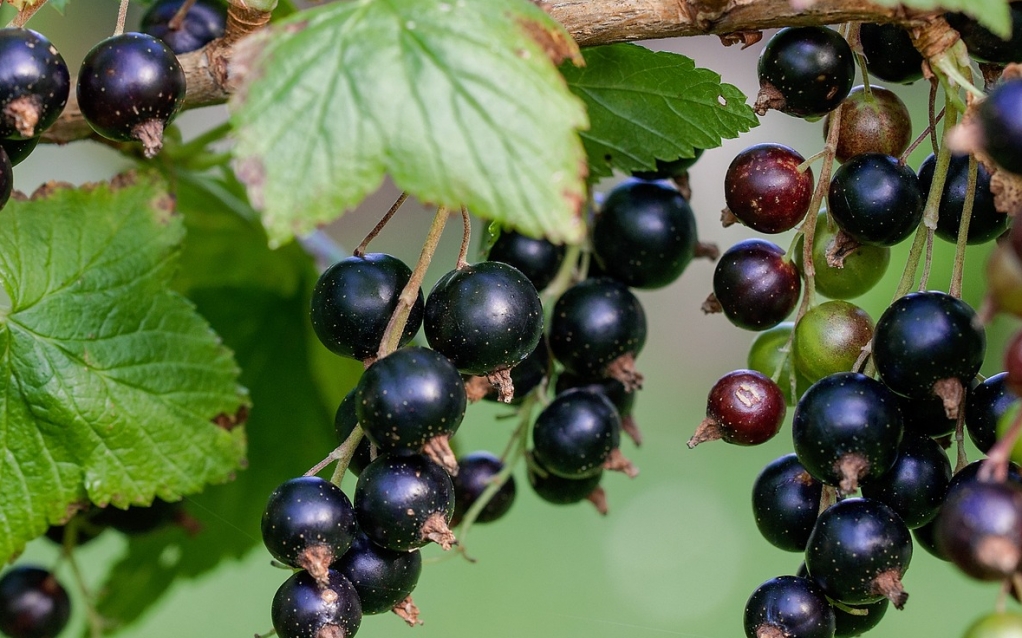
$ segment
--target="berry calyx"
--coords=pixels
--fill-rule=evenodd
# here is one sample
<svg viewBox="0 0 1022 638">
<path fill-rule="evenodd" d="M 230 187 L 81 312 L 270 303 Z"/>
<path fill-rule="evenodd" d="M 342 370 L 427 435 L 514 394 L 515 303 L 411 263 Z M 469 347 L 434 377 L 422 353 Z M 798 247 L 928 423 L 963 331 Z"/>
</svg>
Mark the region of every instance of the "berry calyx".
<svg viewBox="0 0 1022 638">
<path fill-rule="evenodd" d="M 731 372 L 720 378 L 711 389 L 707 401 L 706 419 L 701 423 L 687 444 L 690 449 L 703 442 L 720 439 L 726 442 L 739 445 L 758 445 L 772 438 L 780 430 L 786 411 L 784 396 L 778 385 L 765 375 L 755 371 L 743 369 Z"/>
<path fill-rule="evenodd" d="M 186 85 L 184 72 L 173 51 L 159 39 L 149 35 L 138 33 L 126 33 L 101 41 L 86 54 L 78 75 L 77 98 L 83 117 L 96 132 L 106 138 L 118 141 L 141 141 L 146 158 L 155 156 L 162 147 L 163 131 L 183 105 Z"/>
<path fill-rule="evenodd" d="M 68 68 L 61 55 L 46 37 L 30 29 L 18 28 L 0 28 L 0 137 L 26 139 L 37 137 L 54 123 L 64 109 L 70 90 L 70 78 Z"/>
<path fill-rule="evenodd" d="M 824 27 L 787 27 L 775 33 L 764 48 L 758 63 L 760 90 L 755 107 L 758 114 L 763 115 L 769 109 L 777 109 L 787 114 L 803 118 L 822 116 L 839 105 L 851 89 L 855 71 L 852 51 L 842 36 L 834 30 Z"/>
</svg>

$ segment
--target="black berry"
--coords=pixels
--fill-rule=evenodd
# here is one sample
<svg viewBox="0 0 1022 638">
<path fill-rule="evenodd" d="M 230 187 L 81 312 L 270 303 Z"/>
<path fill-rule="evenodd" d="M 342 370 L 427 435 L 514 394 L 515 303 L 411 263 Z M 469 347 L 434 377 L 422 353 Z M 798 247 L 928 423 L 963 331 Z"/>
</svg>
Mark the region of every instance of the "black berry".
<svg viewBox="0 0 1022 638">
<path fill-rule="evenodd" d="M 179 11 L 185 0 L 160 0 L 152 5 L 142 17 L 140 28 L 142 32 L 160 39 L 169 46 L 174 53 L 181 54 L 200 49 L 213 40 L 222 36 L 225 28 L 227 13 L 226 7 L 220 0 L 198 0 L 188 10 L 177 28 L 173 28 L 170 23 Z"/>
<path fill-rule="evenodd" d="M 509 230 L 503 230 L 490 248 L 488 255 L 490 261 L 502 262 L 512 266 L 520 271 L 530 280 L 537 290 L 543 290 L 554 278 L 560 269 L 566 250 L 564 246 L 555 244 L 543 238 L 534 238 Z"/>
<path fill-rule="evenodd" d="M 407 551 L 395 551 L 386 549 L 375 544 L 364 533 L 357 533 L 349 550 L 331 567 L 348 579 L 355 589 L 361 603 L 362 613 L 370 615 L 388 612 L 413 592 L 421 573 L 422 561 L 419 550 Z"/>
<path fill-rule="evenodd" d="M 779 30 L 768 42 L 759 59 L 758 71 L 761 90 L 756 105 L 758 111 L 762 113 L 769 107 L 797 117 L 820 117 L 838 106 L 851 89 L 855 71 L 852 51 L 842 36 L 834 30 L 824 27 L 790 27 Z"/>
<path fill-rule="evenodd" d="M 868 153 L 851 158 L 835 172 L 828 191 L 828 210 L 839 227 L 849 236 L 861 243 L 885 246 L 893 246 L 906 238 L 915 230 L 922 218 L 924 201 L 918 178 L 911 168 L 899 163 L 895 157 L 876 153 Z"/>
<path fill-rule="evenodd" d="M 329 570 L 324 584 L 318 583 L 308 572 L 299 571 L 286 580 L 275 593 L 271 606 L 271 617 L 273 626 L 279 638 L 321 638 L 328 636 L 339 638 L 352 638 L 358 631 L 362 617 L 361 603 L 355 589 L 349 581 L 337 571 Z"/>
<path fill-rule="evenodd" d="M 48 39 L 33 30 L 21 28 L 0 28 L 0 137 L 26 139 L 37 137 L 54 123 L 64 109 L 70 90 L 70 78 L 68 68 L 62 57 Z"/>
<path fill-rule="evenodd" d="M 765 467 L 756 478 L 752 492 L 752 509 L 758 529 L 765 539 L 775 546 L 786 551 L 800 552 L 804 551 L 817 517 L 823 485 L 808 473 L 798 460 L 795 454 L 791 453 L 774 460 Z"/>
<path fill-rule="evenodd" d="M 797 267 L 786 257 L 783 249 L 769 241 L 755 238 L 743 240 L 732 246 L 720 257 L 713 275 L 713 294 L 723 312 L 734 325 L 749 330 L 763 330 L 779 324 L 793 311 L 798 301 L 801 290 L 801 279 Z"/>
<path fill-rule="evenodd" d="M 760 638 L 772 636 L 796 636 L 800 638 L 833 638 L 835 629 L 835 614 L 822 589 L 809 579 L 796 576 L 780 576 L 763 583 L 750 597 L 745 605 L 744 620 L 745 635 L 749 638 Z"/>
<path fill-rule="evenodd" d="M 62 632 L 70 617 L 71 606 L 68 594 L 52 573 L 42 568 L 22 565 L 8 570 L 0 579 L 0 632 L 11 638 L 53 638 Z"/>
<path fill-rule="evenodd" d="M 453 480 L 455 495 L 455 509 L 451 524 L 458 525 L 468 511 L 495 480 L 498 474 L 505 469 L 499 458 L 487 451 L 476 451 L 458 459 L 459 473 Z M 475 522 L 482 523 L 492 522 L 501 518 L 509 511 L 515 500 L 516 488 L 513 476 L 508 476 L 506 480 L 492 496 L 476 517 Z"/>
</svg>

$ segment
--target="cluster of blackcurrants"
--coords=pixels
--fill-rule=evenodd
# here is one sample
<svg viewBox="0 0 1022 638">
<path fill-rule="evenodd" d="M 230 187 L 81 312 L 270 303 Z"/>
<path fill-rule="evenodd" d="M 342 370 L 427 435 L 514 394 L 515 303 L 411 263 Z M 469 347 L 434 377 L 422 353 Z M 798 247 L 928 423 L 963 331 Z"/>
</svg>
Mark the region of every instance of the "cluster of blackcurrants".
<svg viewBox="0 0 1022 638">
<path fill-rule="evenodd" d="M 335 484 L 310 476 L 288 480 L 272 494 L 263 519 L 263 539 L 275 558 L 298 571 L 279 588 L 272 605 L 273 628 L 284 638 L 354 635 L 363 615 L 394 610 L 412 624 L 418 616 L 410 597 L 421 571 L 418 549 L 432 541 L 449 550 L 456 542 L 451 525 L 495 521 L 510 509 L 517 492 L 508 460 L 482 450 L 455 459 L 449 441 L 460 426 L 468 403 L 479 399 L 500 400 L 526 412 L 516 436 L 525 454 L 529 484 L 540 498 L 558 506 L 589 500 L 604 514 L 607 506 L 600 483 L 605 469 L 636 475 L 638 470 L 619 451 L 622 430 L 638 443 L 641 437 L 630 412 L 642 378 L 633 365 L 646 340 L 646 313 L 629 287 L 658 288 L 673 282 L 700 251 L 692 210 L 664 173 L 626 182 L 609 193 L 591 224 L 591 252 L 566 258 L 566 248 L 506 230 L 490 246 L 487 262 L 461 265 L 438 280 L 427 298 L 404 291 L 413 275 L 403 261 L 382 253 L 357 254 L 334 264 L 323 272 L 312 293 L 311 322 L 319 339 L 332 352 L 362 361 L 367 367 L 357 386 L 341 402 L 334 422 L 339 443 L 352 454 L 348 468 L 359 477 L 351 502 Z M 539 289 L 556 298 L 546 323 Z M 407 345 L 421 326 L 430 348 Z M 662 169 L 682 172 L 691 159 Z M 542 408 L 533 422 L 530 412 L 535 404 Z"/>
<path fill-rule="evenodd" d="M 984 380 L 977 378 L 987 345 L 980 316 L 960 298 L 938 291 L 909 293 L 895 300 L 875 324 L 865 311 L 848 301 L 870 290 L 886 272 L 891 247 L 917 232 L 933 182 L 937 158 L 931 154 L 916 173 L 904 163 L 912 132 L 908 111 L 895 93 L 876 86 L 852 88 L 856 63 L 850 46 L 838 32 L 820 27 L 780 29 L 768 42 L 760 58 L 758 110 L 777 109 L 796 117 L 823 118 L 838 166 L 825 191 L 826 207 L 815 220 L 804 220 L 815 202 L 811 164 L 794 150 L 779 144 L 759 144 L 736 156 L 725 177 L 724 224 L 739 223 L 770 235 L 802 226 L 803 236 L 790 252 L 759 238 L 738 242 L 719 258 L 705 311 L 722 311 L 735 326 L 761 332 L 751 348 L 748 367 L 723 376 L 708 393 L 707 415 L 688 445 L 716 439 L 747 446 L 765 442 L 780 431 L 788 405 L 795 407 L 792 423 L 794 452 L 768 464 L 753 487 L 753 509 L 760 532 L 776 547 L 805 554 L 798 575 L 774 578 L 761 585 L 747 601 L 744 623 L 749 638 L 858 636 L 877 625 L 891 603 L 900 609 L 908 597 L 900 582 L 912 556 L 913 540 L 976 579 L 1006 582 L 1018 575 L 1022 556 L 1022 485 L 1004 450 L 992 451 L 1022 384 L 1022 336 L 1007 354 L 1008 371 Z M 952 155 L 941 193 L 935 235 L 954 244 L 962 231 L 970 245 L 1005 236 L 1010 219 L 996 208 L 990 177 L 995 169 L 1022 174 L 1022 80 L 1005 78 L 977 108 L 983 134 L 981 148 L 997 166 L 979 165 L 971 187 L 969 155 Z M 922 77 L 922 61 L 907 33 L 897 25 L 861 25 L 858 35 L 870 74 L 891 82 L 906 84 Z M 1022 310 L 1022 232 L 1016 225 L 991 262 L 993 299 L 999 309 Z M 1006 43 L 964 16 L 950 15 L 973 56 L 995 65 L 1022 61 L 1022 28 Z M 979 449 L 995 458 L 967 465 L 961 451 L 954 475 L 945 449 L 966 430 Z M 785 321 L 799 303 L 806 266 L 802 254 L 812 255 L 814 290 L 831 300 L 805 305 L 795 323 Z M 1011 6 L 1016 24 L 1022 25 L 1022 2 Z M 972 219 L 961 223 L 968 199 Z M 803 238 L 812 238 L 811 250 L 803 252 Z"/>
</svg>

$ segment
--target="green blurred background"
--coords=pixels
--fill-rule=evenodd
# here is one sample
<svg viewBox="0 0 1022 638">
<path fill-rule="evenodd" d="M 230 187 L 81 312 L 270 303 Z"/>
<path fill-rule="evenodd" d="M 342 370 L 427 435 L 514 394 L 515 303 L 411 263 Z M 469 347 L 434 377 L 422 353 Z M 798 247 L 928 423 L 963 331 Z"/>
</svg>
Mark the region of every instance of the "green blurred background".
<svg viewBox="0 0 1022 638">
<path fill-rule="evenodd" d="M 516 504 L 504 521 L 474 528 L 466 546 L 475 563 L 428 547 L 427 564 L 414 596 L 426 625 L 409 630 L 393 615 L 365 618 L 360 636 L 415 635 L 428 638 L 551 636 L 588 638 L 677 636 L 720 638 L 741 636 L 744 601 L 763 580 L 796 570 L 801 557 L 775 549 L 758 535 L 749 504 L 752 481 L 765 463 L 792 450 L 787 426 L 774 440 L 758 448 L 739 448 L 717 442 L 689 451 L 684 444 L 704 415 L 706 393 L 720 375 L 743 366 L 753 334 L 731 326 L 721 315 L 706 316 L 698 309 L 711 288 L 712 263 L 698 260 L 672 287 L 639 294 L 649 317 L 649 338 L 638 365 L 647 378 L 634 412 L 647 440 L 641 449 L 624 443 L 624 451 L 642 470 L 634 481 L 617 474 L 604 479 L 611 513 L 603 518 L 588 504 L 556 508 L 533 497 L 521 471 L 516 473 L 519 491 Z M 181 580 L 123 636 L 154 638 L 249 636 L 270 630 L 269 601 L 287 574 L 270 566 L 267 552 L 258 547 L 239 560 L 225 562 L 217 571 L 194 580 Z M 970 582 L 919 548 L 904 581 L 911 597 L 904 612 L 891 610 L 873 637 L 958 636 L 975 617 L 995 607 L 999 587 Z M 702 239 L 726 247 L 752 233 L 741 227 L 721 228 L 718 217 L 723 204 L 722 177 L 732 157 L 745 146 L 764 141 L 786 142 L 808 156 L 822 148 L 821 126 L 772 112 L 750 133 L 706 153 L 692 171 L 693 200 Z M 46 179 L 80 182 L 107 178 L 128 164 L 99 143 L 79 142 L 62 148 L 42 147 L 17 170 L 17 188 L 28 192 Z M 117 10 L 114 0 L 75 0 L 64 18 L 46 8 L 30 24 L 50 37 L 74 70 L 87 49 L 111 30 Z M 708 37 L 650 43 L 651 47 L 678 51 L 715 70 L 752 97 L 757 89 L 755 69 L 759 46 L 742 51 Z M 504 407 L 473 405 L 457 438 L 460 451 L 487 448 L 499 453 L 515 425 Z M 411 202 L 372 247 L 414 263 L 431 214 L 421 206 Z M 397 194 L 389 185 L 328 230 L 344 247 L 353 248 Z M 102 582 L 109 564 L 124 551 L 125 543 L 113 533 L 79 551 L 83 568 L 92 586 Z M 888 276 L 872 293 L 858 301 L 876 320 L 891 298 L 908 247 L 903 244 L 895 253 Z M 1017 327 L 1015 321 L 998 317 L 988 329 L 987 375 L 999 371 L 1005 338 Z M 308 469 L 306 459 L 324 456 L 329 450 L 307 450 L 280 423 L 280 454 L 295 459 L 288 473 L 296 475 Z M 988 247 L 969 250 L 965 298 L 976 307 L 982 298 L 982 272 Z M 428 277 L 429 284 L 454 265 L 459 226 L 452 222 Z M 184 114 L 178 123 L 187 138 L 225 117 L 223 107 Z M 929 288 L 947 289 L 952 257 L 951 247 L 938 241 Z M 910 105 L 918 131 L 925 120 L 927 88 L 921 83 L 898 90 Z M 51 564 L 57 556 L 53 545 L 36 540 L 19 560 Z M 84 626 L 81 605 L 76 605 L 75 624 L 65 635 L 78 635 Z M 909 163 L 916 168 L 929 151 L 925 143 Z M 236 529 L 239 539 L 258 537 L 258 529 Z M 773 239 L 786 248 L 790 234 Z M 475 245 L 485 228 L 477 223 Z"/>
</svg>

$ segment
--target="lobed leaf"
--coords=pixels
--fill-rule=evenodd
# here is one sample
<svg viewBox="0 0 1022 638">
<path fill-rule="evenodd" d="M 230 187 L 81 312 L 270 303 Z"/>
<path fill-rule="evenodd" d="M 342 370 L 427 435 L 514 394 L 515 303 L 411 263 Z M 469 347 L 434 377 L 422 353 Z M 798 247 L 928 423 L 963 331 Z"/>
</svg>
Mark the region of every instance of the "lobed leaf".
<svg viewBox="0 0 1022 638">
<path fill-rule="evenodd" d="M 577 57 L 577 48 L 560 26 L 528 0 L 360 0 L 330 4 L 298 13 L 248 44 L 235 56 L 233 73 L 246 79 L 232 101 L 232 122 L 237 132 L 236 166 L 254 204 L 260 209 L 271 241 L 278 244 L 336 218 L 378 188 L 387 172 L 399 186 L 422 200 L 457 208 L 463 204 L 482 217 L 498 220 L 532 235 L 544 234 L 556 241 L 579 241 L 585 230 L 579 212 L 584 199 L 585 161 L 577 130 L 587 125 L 583 105 L 570 94 L 550 57 Z"/>
</svg>

